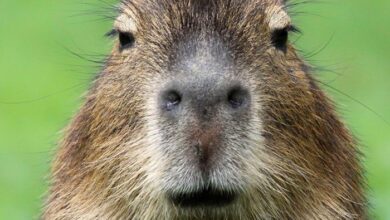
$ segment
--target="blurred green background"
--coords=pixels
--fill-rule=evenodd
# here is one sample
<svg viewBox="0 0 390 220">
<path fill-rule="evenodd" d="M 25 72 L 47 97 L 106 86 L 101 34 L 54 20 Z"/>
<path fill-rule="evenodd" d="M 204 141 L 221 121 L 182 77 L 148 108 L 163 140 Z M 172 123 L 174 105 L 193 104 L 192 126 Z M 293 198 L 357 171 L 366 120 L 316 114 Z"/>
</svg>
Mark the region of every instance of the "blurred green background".
<svg viewBox="0 0 390 220">
<path fill-rule="evenodd" d="M 88 87 L 90 80 L 98 71 L 98 65 L 85 59 L 100 60 L 109 52 L 112 42 L 102 36 L 111 28 L 112 20 L 105 18 L 113 15 L 113 11 L 107 8 L 116 1 L 84 0 L 0 0 L 0 219 L 34 219 L 39 216 L 42 200 L 47 186 L 46 181 L 52 156 L 62 128 L 66 125 L 82 101 L 81 97 Z M 390 121 L 390 1 L 384 0 L 369 1 L 365 0 L 325 0 L 304 4 L 299 4 L 292 10 L 295 22 L 303 33 L 292 38 L 310 63 L 326 70 L 313 73 L 328 86 L 323 86 L 335 100 L 343 117 L 360 141 L 362 150 L 366 154 L 364 162 L 370 187 L 369 196 L 372 208 L 373 219 L 390 219 L 390 125 L 384 121 Z M 75 56 L 70 51 L 80 54 L 87 59 Z"/>
</svg>

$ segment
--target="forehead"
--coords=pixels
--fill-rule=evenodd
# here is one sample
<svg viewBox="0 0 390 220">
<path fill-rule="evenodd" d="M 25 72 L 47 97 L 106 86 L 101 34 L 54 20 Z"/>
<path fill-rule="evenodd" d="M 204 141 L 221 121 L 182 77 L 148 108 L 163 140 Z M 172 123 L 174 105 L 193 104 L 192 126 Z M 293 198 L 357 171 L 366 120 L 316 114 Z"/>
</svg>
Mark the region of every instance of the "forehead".
<svg viewBox="0 0 390 220">
<path fill-rule="evenodd" d="M 125 0 L 121 2 L 120 11 L 120 15 L 117 19 L 116 24 L 117 28 L 122 29 L 126 29 L 133 32 L 140 28 L 163 30 L 164 28 L 171 30 L 187 28 L 196 29 L 238 29 L 246 28 L 249 32 L 250 27 L 258 28 L 262 25 L 270 29 L 275 29 L 282 28 L 290 24 L 290 19 L 284 9 L 284 1 L 280 0 Z"/>
<path fill-rule="evenodd" d="M 248 8 L 261 6 L 262 8 L 271 7 L 277 5 L 284 5 L 284 1 L 280 0 L 124 0 L 120 3 L 123 9 L 128 8 L 135 7 L 139 9 L 145 9 L 155 11 L 153 10 L 161 11 L 161 9 L 175 8 L 181 10 L 190 9 L 194 9 L 194 11 L 200 11 L 210 9 L 227 8 L 231 7 L 240 8 Z"/>
</svg>

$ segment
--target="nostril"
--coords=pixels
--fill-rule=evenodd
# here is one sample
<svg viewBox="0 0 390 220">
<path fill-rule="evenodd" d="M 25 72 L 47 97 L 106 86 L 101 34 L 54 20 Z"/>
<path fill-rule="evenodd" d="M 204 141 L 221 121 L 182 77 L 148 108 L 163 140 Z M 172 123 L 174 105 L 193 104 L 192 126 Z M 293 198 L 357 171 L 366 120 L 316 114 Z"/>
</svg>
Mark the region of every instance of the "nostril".
<svg viewBox="0 0 390 220">
<path fill-rule="evenodd" d="M 229 91 L 227 99 L 230 106 L 235 109 L 239 108 L 245 105 L 248 100 L 248 92 L 245 90 L 239 87 L 235 87 Z"/>
<path fill-rule="evenodd" d="M 181 103 L 181 95 L 176 91 L 172 90 L 163 94 L 163 106 L 167 111 L 171 111 L 172 110 Z"/>
</svg>

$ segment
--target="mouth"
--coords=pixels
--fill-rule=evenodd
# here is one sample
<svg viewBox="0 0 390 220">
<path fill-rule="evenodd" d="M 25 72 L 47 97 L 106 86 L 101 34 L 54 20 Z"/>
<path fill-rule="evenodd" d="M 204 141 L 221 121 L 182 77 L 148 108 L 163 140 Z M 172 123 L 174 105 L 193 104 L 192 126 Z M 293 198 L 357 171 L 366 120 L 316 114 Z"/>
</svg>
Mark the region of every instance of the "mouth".
<svg viewBox="0 0 390 220">
<path fill-rule="evenodd" d="M 191 207 L 197 207 L 202 206 L 202 207 L 206 206 L 217 207 L 225 206 L 231 204 L 235 200 L 237 196 L 234 192 L 221 190 L 217 190 L 206 188 L 201 190 L 188 193 L 173 193 L 169 194 L 169 198 L 175 205 L 186 208 Z"/>
</svg>

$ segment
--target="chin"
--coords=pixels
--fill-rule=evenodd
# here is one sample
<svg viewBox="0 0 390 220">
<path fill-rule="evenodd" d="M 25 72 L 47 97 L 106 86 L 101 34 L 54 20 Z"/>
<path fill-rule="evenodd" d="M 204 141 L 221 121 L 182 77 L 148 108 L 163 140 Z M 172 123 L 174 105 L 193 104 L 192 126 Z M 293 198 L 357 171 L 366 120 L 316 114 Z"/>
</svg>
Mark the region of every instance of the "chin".
<svg viewBox="0 0 390 220">
<path fill-rule="evenodd" d="M 163 182 L 159 185 L 163 187 L 163 194 L 170 210 L 175 210 L 180 219 L 191 219 L 195 218 L 206 219 L 235 219 L 240 218 L 236 215 L 243 210 L 242 204 L 246 197 L 246 190 L 250 188 L 243 173 L 246 169 L 244 164 L 240 167 L 236 167 L 234 162 L 230 160 L 225 161 L 221 158 L 214 166 L 210 166 L 205 170 L 187 163 L 188 166 L 175 167 L 170 169 L 171 173 L 167 172 L 165 177 L 160 179 Z M 175 173 L 172 171 L 182 171 Z"/>
</svg>

